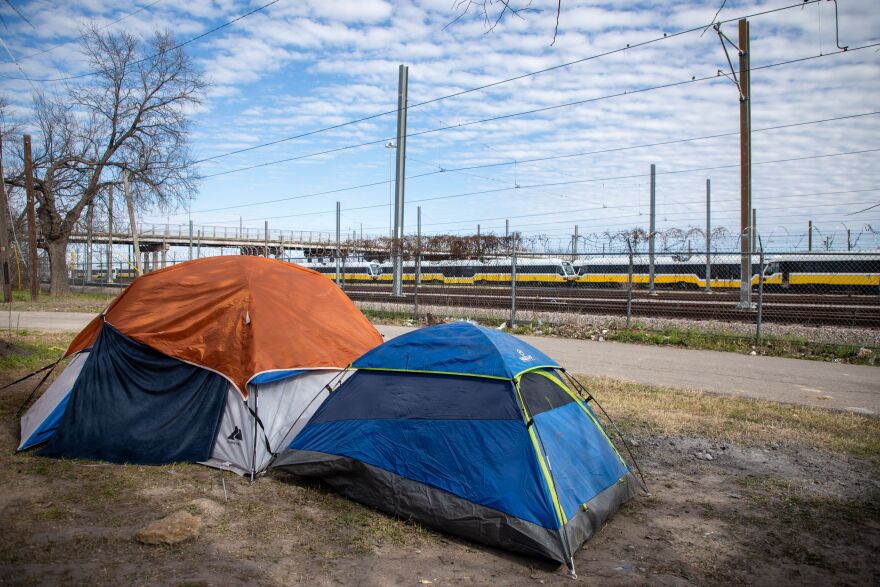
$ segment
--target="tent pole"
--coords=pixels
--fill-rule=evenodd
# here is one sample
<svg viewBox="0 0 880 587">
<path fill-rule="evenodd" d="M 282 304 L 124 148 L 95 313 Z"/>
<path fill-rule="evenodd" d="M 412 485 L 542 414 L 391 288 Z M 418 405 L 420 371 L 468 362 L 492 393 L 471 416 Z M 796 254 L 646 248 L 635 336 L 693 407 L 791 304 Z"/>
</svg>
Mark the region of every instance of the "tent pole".
<svg viewBox="0 0 880 587">
<path fill-rule="evenodd" d="M 255 482 L 256 468 L 256 458 L 257 436 L 258 405 L 258 387 L 255 386 L 253 390 L 254 394 L 253 427 L 253 443 L 252 460 L 251 483 Z"/>
</svg>

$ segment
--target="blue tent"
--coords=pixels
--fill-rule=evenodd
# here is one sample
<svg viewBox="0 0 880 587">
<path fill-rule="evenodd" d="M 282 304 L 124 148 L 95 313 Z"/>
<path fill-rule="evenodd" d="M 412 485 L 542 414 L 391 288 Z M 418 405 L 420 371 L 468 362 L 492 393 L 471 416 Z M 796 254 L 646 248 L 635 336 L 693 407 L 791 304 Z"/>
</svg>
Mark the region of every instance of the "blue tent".
<svg viewBox="0 0 880 587">
<path fill-rule="evenodd" d="M 638 491 L 637 480 L 602 428 L 589 405 L 568 387 L 560 365 L 537 349 L 508 334 L 459 321 L 423 329 L 400 336 L 366 353 L 352 365 L 359 370 L 331 394 L 273 466 L 301 476 L 318 477 L 356 501 L 481 543 L 564 562 L 573 570 L 573 553 L 600 528 L 601 524 Z"/>
</svg>

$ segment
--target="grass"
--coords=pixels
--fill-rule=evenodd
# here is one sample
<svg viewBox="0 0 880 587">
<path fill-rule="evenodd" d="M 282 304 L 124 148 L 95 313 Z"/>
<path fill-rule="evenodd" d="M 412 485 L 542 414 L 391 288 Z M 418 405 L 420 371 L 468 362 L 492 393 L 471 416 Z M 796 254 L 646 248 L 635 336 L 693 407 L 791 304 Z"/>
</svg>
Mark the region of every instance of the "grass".
<svg viewBox="0 0 880 587">
<path fill-rule="evenodd" d="M 756 344 L 755 338 L 731 331 L 673 327 L 649 328 L 643 323 L 635 322 L 629 327 L 610 325 L 600 330 L 561 323 L 555 324 L 540 322 L 519 322 L 510 332 L 515 335 L 548 336 L 587 340 L 603 340 L 626 343 L 657 345 L 748 354 L 754 352 L 759 355 L 841 362 L 853 364 L 880 365 L 877 359 L 880 349 L 867 346 L 867 353 L 862 349 L 866 346 L 840 343 L 827 343 L 811 341 L 802 336 L 764 336 L 761 345 Z M 411 311 L 365 309 L 361 311 L 376 324 L 416 326 L 425 325 L 426 319 L 415 320 Z M 476 314 L 467 318 L 487 327 L 496 328 L 507 324 L 506 319 Z M 441 320 L 452 321 L 462 318 L 441 316 Z"/>
<path fill-rule="evenodd" d="M 40 333 L 18 330 L 11 333 L 8 331 L 0 331 L 0 372 L 4 373 L 34 370 L 58 360 L 64 352 L 72 339 L 74 335 L 66 333 Z"/>
<path fill-rule="evenodd" d="M 581 381 L 612 415 L 624 434 L 636 436 L 700 436 L 748 446 L 765 446 L 770 443 L 798 444 L 821 450 L 851 455 L 880 463 L 880 419 L 857 414 L 730 396 L 718 396 L 700 392 L 658 387 L 599 377 L 577 376 Z"/>
<path fill-rule="evenodd" d="M 749 337 L 721 331 L 676 328 L 650 329 L 639 323 L 635 323 L 630 329 L 611 330 L 603 337 L 607 340 L 619 342 L 674 346 L 699 349 L 746 353 L 753 351 L 761 355 L 799 358 L 828 361 L 838 360 L 846 363 L 876 365 L 877 349 L 870 349 L 872 354 L 860 357 L 861 345 L 838 344 L 814 342 L 800 336 L 778 337 L 763 337 L 761 345 L 757 345 L 754 337 Z"/>
<path fill-rule="evenodd" d="M 41 292 L 37 301 L 31 303 L 29 293 L 24 290 L 20 291 L 14 290 L 13 294 L 12 311 L 57 311 L 98 313 L 104 310 L 115 297 L 117 293 L 106 294 L 102 293 L 71 292 L 61 296 L 49 296 L 47 292 Z M 10 304 L 4 303 L 0 306 L 2 310 L 9 311 Z"/>
<path fill-rule="evenodd" d="M 461 558 L 455 568 L 471 569 L 462 550 L 446 544 L 450 540 L 417 524 L 391 517 L 343 497 L 319 482 L 305 481 L 276 471 L 252 485 L 246 479 L 191 463 L 164 466 L 113 465 L 80 460 L 43 459 L 30 452 L 14 454 L 15 430 L 10 410 L 30 392 L 22 383 L 0 395 L 0 486 L 6 488 L 9 507 L 0 508 L 0 521 L 10 535 L 23 538 L 0 550 L 0 565 L 15 565 L 14 572 L 32 572 L 33 583 L 94 583 L 168 582 L 168 576 L 180 581 L 198 568 L 207 578 L 197 584 L 253 582 L 253 568 L 264 568 L 288 577 L 292 568 L 307 576 L 331 576 L 334 570 L 351 565 L 366 568 L 385 559 L 413 558 L 413 569 L 425 563 L 417 558 L 423 550 Z M 801 444 L 821 450 L 880 460 L 880 419 L 734 397 L 718 396 L 582 376 L 580 379 L 599 399 L 628 436 L 696 436 L 757 446 L 771 441 Z M 725 520 L 746 549 L 756 533 L 768 536 L 782 560 L 838 572 L 842 563 L 815 544 L 802 544 L 790 535 L 809 527 L 842 543 L 877 526 L 879 508 L 874 503 L 822 497 L 795 482 L 758 474 L 739 474 L 732 480 L 742 496 L 733 509 L 697 493 L 691 506 L 706 520 Z M 10 362 L 0 363 L 0 384 L 56 357 L 55 348 L 64 348 L 71 336 L 19 332 L 3 341 L 14 350 Z M 181 508 L 203 518 L 202 533 L 197 540 L 174 547 L 146 548 L 130 538 L 137 528 Z M 651 568 L 703 583 L 739 581 L 736 569 L 726 558 L 687 562 L 670 558 Z M 617 524 L 639 523 L 638 537 L 648 532 L 640 522 L 632 522 L 634 511 L 648 516 L 660 505 L 649 500 L 639 500 L 620 515 Z M 619 561 L 620 555 L 598 541 L 593 544 L 608 561 Z M 83 574 L 65 577 L 64 570 L 101 561 Z M 509 568 L 505 558 L 493 559 L 491 573 Z M 279 560 L 287 560 L 291 564 L 279 570 Z"/>
</svg>

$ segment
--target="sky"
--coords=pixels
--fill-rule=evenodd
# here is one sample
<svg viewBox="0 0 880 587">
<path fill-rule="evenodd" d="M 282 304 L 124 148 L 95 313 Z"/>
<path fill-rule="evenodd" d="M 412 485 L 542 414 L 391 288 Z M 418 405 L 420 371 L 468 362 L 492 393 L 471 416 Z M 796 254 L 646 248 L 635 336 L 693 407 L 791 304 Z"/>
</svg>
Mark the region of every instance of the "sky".
<svg viewBox="0 0 880 587">
<path fill-rule="evenodd" d="M 342 231 L 380 237 L 389 234 L 389 190 L 396 123 L 398 65 L 409 67 L 405 233 L 416 232 L 416 206 L 421 206 L 422 234 L 448 234 L 504 233 L 506 225 L 555 249 L 567 250 L 577 224 L 581 251 L 615 245 L 604 234 L 649 225 L 650 164 L 656 164 L 657 231 L 705 227 L 707 179 L 711 180 L 712 225 L 739 231 L 739 97 L 719 36 L 709 27 L 722 2 L 564 2 L 554 43 L 555 0 L 534 0 L 535 11 L 506 17 L 491 30 L 479 10 L 465 12 L 454 0 L 385 1 L 381 0 L 281 0 L 185 46 L 210 85 L 203 105 L 192 112 L 192 150 L 203 179 L 188 205 L 171 211 L 151 210 L 140 219 L 141 225 L 187 224 L 231 230 L 242 226 L 318 234 L 335 231 L 336 201 L 340 202 Z M 757 13 L 799 4 L 796 0 L 728 1 L 716 16 L 722 21 L 750 15 L 753 196 L 759 233 L 767 249 L 806 249 L 807 224 L 812 219 L 814 248 L 846 249 L 847 228 L 860 249 L 880 249 L 880 207 L 861 211 L 880 202 L 880 51 L 880 5 L 874 0 L 839 1 L 839 42 L 847 51 L 837 49 L 834 2 L 822 1 L 761 15 Z M 81 1 L 13 0 L 1 3 L 0 92 L 13 101 L 13 115 L 34 133 L 29 98 L 34 88 L 60 93 L 68 82 L 23 81 L 67 76 L 88 71 L 76 43 L 86 23 L 148 37 L 154 30 L 170 30 L 183 42 L 257 9 L 269 1 L 195 0 Z M 737 43 L 737 24 L 724 21 L 721 31 Z M 447 96 L 519 76 L 516 80 L 451 97 Z M 338 125 L 344 126 L 296 139 L 283 139 Z M 700 248 L 703 237 L 693 230 L 693 247 Z M 355 125 L 343 123 L 388 112 Z M 680 240 L 664 244 L 673 249 L 687 246 Z"/>
</svg>

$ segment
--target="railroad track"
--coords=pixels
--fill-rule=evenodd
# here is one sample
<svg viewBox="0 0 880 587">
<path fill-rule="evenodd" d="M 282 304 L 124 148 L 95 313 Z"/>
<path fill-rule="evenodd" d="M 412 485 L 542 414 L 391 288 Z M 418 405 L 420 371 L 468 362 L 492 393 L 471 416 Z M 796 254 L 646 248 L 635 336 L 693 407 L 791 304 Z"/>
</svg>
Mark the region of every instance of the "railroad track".
<svg viewBox="0 0 880 587">
<path fill-rule="evenodd" d="M 771 300 L 765 295 L 761 319 L 767 322 L 880 328 L 880 300 L 875 301 L 873 305 L 862 300 L 852 303 L 844 303 L 841 299 L 832 303 L 823 301 L 827 296 L 779 294 Z M 727 296 L 723 299 L 703 295 L 702 299 L 691 299 L 685 296 L 665 295 L 651 296 L 632 296 L 632 317 L 653 317 L 754 322 L 757 311 L 736 309 L 737 297 Z M 607 295 L 612 290 L 580 290 L 581 297 L 569 294 L 556 295 L 560 290 L 543 291 L 539 288 L 517 288 L 516 307 L 521 310 L 626 316 L 626 296 Z M 510 296 L 507 288 L 444 288 L 444 293 L 435 293 L 428 287 L 419 287 L 418 297 L 420 305 L 501 309 L 510 309 Z M 412 287 L 406 289 L 402 298 L 391 298 L 389 288 L 346 286 L 346 293 L 355 301 L 378 302 L 385 303 L 397 301 L 405 306 L 414 304 Z"/>
<path fill-rule="evenodd" d="M 794 303 L 799 305 L 846 306 L 871 306 L 880 307 L 880 295 L 778 293 L 765 291 L 763 295 L 765 303 Z M 627 292 L 622 289 L 571 287 L 551 287 L 517 286 L 517 295 L 564 299 L 574 298 L 591 299 L 627 299 Z M 633 299 L 643 299 L 703 302 L 707 301 L 736 304 L 739 300 L 739 291 L 717 291 L 708 292 L 692 290 L 658 290 L 654 295 L 643 289 L 634 289 L 632 293 Z M 481 286 L 437 285 L 425 284 L 418 287 L 420 295 L 432 294 L 463 293 L 474 296 L 510 295 L 510 288 L 506 286 Z M 346 284 L 345 292 L 383 292 L 388 296 L 392 290 L 388 284 Z M 405 293 L 412 293 L 415 288 L 411 285 L 405 285 L 403 289 Z M 753 291 L 753 299 L 758 294 Z"/>
</svg>

